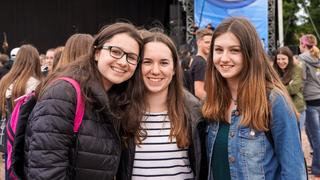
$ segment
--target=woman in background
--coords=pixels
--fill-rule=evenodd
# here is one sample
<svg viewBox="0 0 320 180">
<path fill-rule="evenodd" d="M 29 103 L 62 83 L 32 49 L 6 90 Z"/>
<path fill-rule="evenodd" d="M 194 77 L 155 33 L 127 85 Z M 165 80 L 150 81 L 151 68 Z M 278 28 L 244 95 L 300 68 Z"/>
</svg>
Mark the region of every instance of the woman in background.
<svg viewBox="0 0 320 180">
<path fill-rule="evenodd" d="M 313 150 L 313 155 L 311 171 L 314 176 L 318 179 L 320 179 L 320 52 L 317 46 L 317 40 L 315 36 L 311 34 L 306 34 L 308 35 L 303 35 L 300 39 L 300 45 L 299 47 L 302 54 L 299 55 L 299 59 L 302 61 L 303 73 L 303 82 L 304 86 L 303 93 L 307 106 L 306 113 L 306 120 L 305 124 L 306 128 L 306 133 L 310 142 L 311 146 Z"/>
<path fill-rule="evenodd" d="M 282 82 L 285 86 L 288 91 L 291 98 L 299 114 L 299 118 L 300 130 L 303 126 L 304 128 L 305 116 L 305 110 L 306 108 L 305 103 L 302 92 L 303 91 L 302 76 L 302 69 L 299 65 L 294 62 L 293 55 L 291 51 L 287 46 L 278 48 L 275 56 L 273 66 L 276 71 L 280 77 Z"/>
</svg>

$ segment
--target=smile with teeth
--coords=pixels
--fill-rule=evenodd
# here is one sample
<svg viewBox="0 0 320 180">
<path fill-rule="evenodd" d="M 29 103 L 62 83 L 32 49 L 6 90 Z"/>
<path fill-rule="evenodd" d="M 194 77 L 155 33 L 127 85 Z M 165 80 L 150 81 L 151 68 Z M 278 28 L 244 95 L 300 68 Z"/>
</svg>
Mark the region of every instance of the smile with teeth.
<svg viewBox="0 0 320 180">
<path fill-rule="evenodd" d="M 234 66 L 230 65 L 220 65 L 220 67 L 224 70 L 228 70 L 232 68 Z"/>
<path fill-rule="evenodd" d="M 158 82 L 162 80 L 164 78 L 156 78 L 148 77 L 149 80 L 154 82 Z"/>
<path fill-rule="evenodd" d="M 126 71 L 122 69 L 112 66 L 111 69 L 116 72 L 121 73 L 125 73 Z"/>
</svg>

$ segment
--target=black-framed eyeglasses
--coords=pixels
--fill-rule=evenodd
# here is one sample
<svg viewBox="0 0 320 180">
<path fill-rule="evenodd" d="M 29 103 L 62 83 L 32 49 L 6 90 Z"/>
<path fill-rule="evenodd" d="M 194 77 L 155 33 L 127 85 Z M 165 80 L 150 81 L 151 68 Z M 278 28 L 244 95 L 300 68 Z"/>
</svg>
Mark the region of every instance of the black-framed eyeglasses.
<svg viewBox="0 0 320 180">
<path fill-rule="evenodd" d="M 126 55 L 126 59 L 127 63 L 134 65 L 138 64 L 139 60 L 139 56 L 133 53 L 128 53 L 123 50 L 119 47 L 115 46 L 103 46 L 102 49 L 109 50 L 110 56 L 116 59 L 120 59 L 125 55 Z"/>
</svg>

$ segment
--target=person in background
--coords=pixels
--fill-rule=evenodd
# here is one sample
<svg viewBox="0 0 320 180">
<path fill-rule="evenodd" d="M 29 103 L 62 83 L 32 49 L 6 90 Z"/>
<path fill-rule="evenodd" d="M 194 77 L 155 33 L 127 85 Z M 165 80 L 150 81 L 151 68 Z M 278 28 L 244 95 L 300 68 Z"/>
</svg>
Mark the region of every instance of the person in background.
<svg viewBox="0 0 320 180">
<path fill-rule="evenodd" d="M 76 60 L 80 56 L 88 54 L 88 53 L 93 42 L 93 38 L 91 35 L 87 34 L 74 34 L 66 42 L 64 50 L 62 51 L 61 58 L 60 58 L 56 68 L 57 69 L 61 68 L 66 65 Z"/>
<path fill-rule="evenodd" d="M 58 46 L 57 48 L 56 46 L 54 53 L 54 57 L 52 67 L 53 72 L 56 68 L 58 63 L 59 63 L 59 59 L 61 58 L 61 55 L 65 47 L 63 46 Z"/>
<path fill-rule="evenodd" d="M 20 48 L 19 47 L 15 47 L 17 48 L 12 49 L 10 53 L 10 58 L 3 66 L 0 70 L 0 79 L 2 79 L 2 77 L 8 73 L 12 67 L 13 63 Z"/>
<path fill-rule="evenodd" d="M 9 61 L 9 56 L 5 54 L 0 54 L 0 69 L 4 67 L 3 66 Z"/>
<path fill-rule="evenodd" d="M 278 48 L 275 56 L 273 66 L 276 71 L 280 77 L 282 82 L 285 86 L 289 93 L 290 97 L 291 97 L 296 108 L 299 113 L 299 120 L 300 128 L 301 130 L 304 126 L 305 118 L 305 111 L 306 107 L 302 92 L 303 88 L 302 79 L 302 69 L 299 65 L 295 64 L 293 59 L 293 55 L 291 51 L 287 46 L 282 47 Z"/>
<path fill-rule="evenodd" d="M 5 132 L 4 131 L 6 126 L 7 118 L 11 115 L 13 108 L 15 105 L 15 99 L 27 93 L 34 91 L 42 79 L 42 75 L 40 67 L 40 63 L 38 50 L 31 45 L 27 44 L 22 46 L 15 57 L 12 67 L 8 73 L 1 79 L 0 84 L 0 101 L 1 123 L 1 128 L 0 132 Z M 5 136 L 4 138 L 2 133 L 1 133 L 1 139 L 7 140 Z M 4 151 L 4 158 L 6 162 L 6 151 Z M 6 179 L 8 179 L 8 174 L 6 174 Z M 4 150 L 7 148 L 2 148 Z M 5 145 L 5 143 L 1 145 Z"/>
<path fill-rule="evenodd" d="M 302 54 L 299 55 L 299 59 L 301 60 L 303 71 L 303 82 L 304 86 L 303 93 L 307 106 L 306 113 L 306 120 L 305 125 L 306 133 L 308 137 L 310 144 L 313 150 L 313 154 L 311 172 L 315 177 L 316 179 L 320 179 L 320 52 L 317 46 L 317 40 L 315 36 L 311 34 L 306 34 L 308 35 L 303 35 L 300 39 L 300 43 L 299 47 Z"/>
<path fill-rule="evenodd" d="M 52 71 L 53 63 L 54 55 L 54 51 L 55 49 L 53 48 L 51 48 L 46 51 L 46 55 L 45 62 L 47 66 L 47 69 L 45 73 L 44 73 L 46 76 L 50 74 Z"/>
<path fill-rule="evenodd" d="M 122 121 L 122 129 L 123 133 L 122 138 L 124 142 L 122 155 L 122 159 L 119 172 L 119 179 L 124 180 L 130 179 L 135 180 L 146 179 L 195 179 L 197 180 L 205 178 L 205 174 L 199 171 L 205 170 L 200 168 L 201 160 L 201 150 L 199 144 L 200 139 L 195 136 L 193 125 L 202 118 L 200 110 L 200 102 L 188 92 L 183 90 L 182 75 L 177 52 L 174 44 L 170 38 L 164 34 L 159 32 L 154 32 L 143 38 L 144 46 L 142 59 L 133 78 L 133 86 L 129 88 L 131 92 L 132 103 L 127 106 L 123 112 L 118 114 L 124 114 Z"/>
<path fill-rule="evenodd" d="M 128 85 L 128 80 L 132 77 L 139 62 L 139 58 L 142 47 L 142 40 L 136 28 L 132 25 L 125 23 L 116 23 L 105 27 L 97 34 L 89 48 L 89 53 L 72 62 L 58 70 L 52 72 L 40 86 L 36 93 L 38 97 L 37 103 L 31 113 L 26 131 L 25 154 L 25 179 L 35 180 L 52 179 L 103 180 L 111 180 L 115 178 L 120 160 L 121 150 L 121 141 L 118 130 L 120 125 L 120 121 L 117 116 L 113 113 L 125 103 L 130 103 Z M 75 80 L 80 84 L 85 106 L 85 110 L 82 122 L 78 132 L 76 142 L 74 138 L 73 126 L 76 106 L 76 93 L 73 87 L 68 82 L 56 80 L 60 76 L 69 77 Z"/>
<path fill-rule="evenodd" d="M 213 34 L 205 80 L 207 96 L 202 109 L 202 113 L 206 120 L 198 124 L 200 128 L 202 123 L 206 126 L 202 130 L 205 137 L 209 171 L 208 180 L 254 180 L 258 179 L 273 180 L 277 179 L 286 180 L 306 180 L 306 172 L 298 125 L 298 114 L 281 80 L 268 61 L 268 57 L 263 48 L 257 32 L 253 25 L 247 19 L 239 17 L 229 17 L 222 21 L 216 28 Z"/>
<path fill-rule="evenodd" d="M 201 100 L 204 100 L 206 96 L 206 92 L 204 90 L 204 79 L 208 55 L 209 55 L 212 32 L 211 30 L 204 28 L 206 29 L 199 29 L 196 33 L 197 44 L 198 50 L 197 55 L 192 58 L 193 59 L 191 63 L 190 69 L 191 79 L 191 93 Z"/>
<path fill-rule="evenodd" d="M 47 71 L 46 59 L 45 61 L 46 57 L 45 54 L 40 54 L 39 56 L 41 67 L 41 72 L 44 73 Z"/>
</svg>

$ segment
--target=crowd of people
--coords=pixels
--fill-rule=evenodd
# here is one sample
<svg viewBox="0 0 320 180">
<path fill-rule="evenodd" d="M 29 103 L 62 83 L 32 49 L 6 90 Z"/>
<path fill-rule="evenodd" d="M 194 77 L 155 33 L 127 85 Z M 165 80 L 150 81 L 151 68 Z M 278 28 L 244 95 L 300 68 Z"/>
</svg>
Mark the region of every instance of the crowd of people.
<svg viewBox="0 0 320 180">
<path fill-rule="evenodd" d="M 216 28 L 197 29 L 195 36 L 196 52 L 187 50 L 179 54 L 173 41 L 164 33 L 155 29 L 151 30 L 139 30 L 133 25 L 126 23 L 115 23 L 104 27 L 94 36 L 87 34 L 74 34 L 69 38 L 64 46 L 48 49 L 45 55 L 39 55 L 37 48 L 30 44 L 25 44 L 11 52 L 11 57 L 0 54 L 0 69 L 1 73 L 0 88 L 1 131 L 4 135 L 6 122 L 15 106 L 15 100 L 24 94 L 35 91 L 37 102 L 28 119 L 23 152 L 24 159 L 22 179 L 90 179 L 94 180 L 131 179 L 135 180 L 150 179 L 173 179 L 244 180 L 261 179 L 272 180 L 276 179 L 299 180 L 307 180 L 308 173 L 301 144 L 300 130 L 305 129 L 313 151 L 311 174 L 320 180 L 320 53 L 317 47 L 317 39 L 311 34 L 303 35 L 300 39 L 300 55 L 295 56 L 288 47 L 279 47 L 271 64 L 254 26 L 246 18 L 230 17 L 223 20 Z M 84 114 L 78 134 L 74 136 L 73 127 L 77 101 L 75 89 L 68 83 L 57 78 L 70 77 L 79 83 L 84 103 Z M 5 161 L 7 158 L 5 148 L 2 149 Z M 6 180 L 11 178 L 6 173 Z"/>
</svg>

